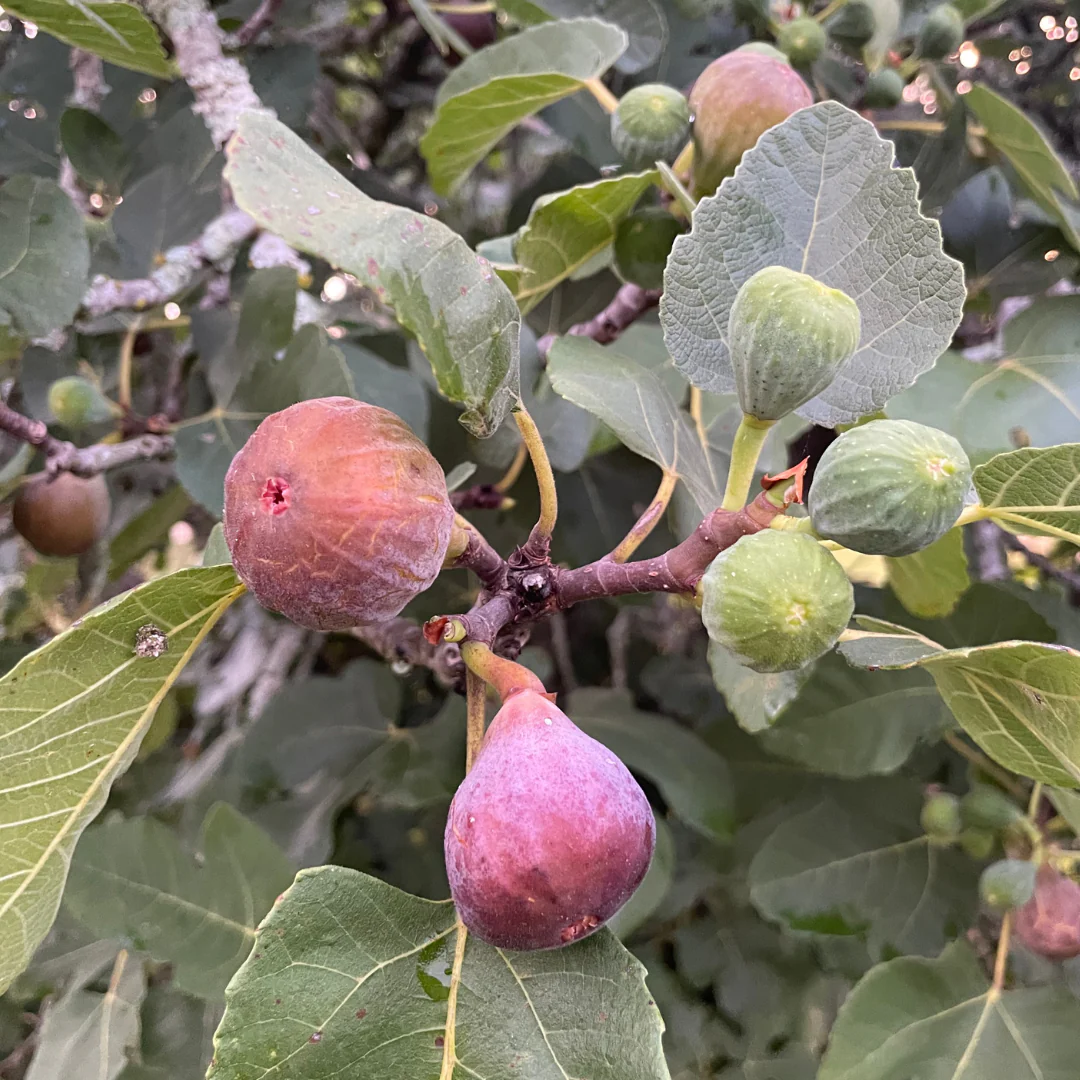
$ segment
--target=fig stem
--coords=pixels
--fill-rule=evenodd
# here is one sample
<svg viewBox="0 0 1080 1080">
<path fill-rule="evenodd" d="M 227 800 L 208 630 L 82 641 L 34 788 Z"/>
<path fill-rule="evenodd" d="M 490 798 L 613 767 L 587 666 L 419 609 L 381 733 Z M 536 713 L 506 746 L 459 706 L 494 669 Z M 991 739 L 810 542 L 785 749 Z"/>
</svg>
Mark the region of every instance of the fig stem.
<svg viewBox="0 0 1080 1080">
<path fill-rule="evenodd" d="M 1003 991 L 1005 982 L 1011 937 L 1013 918 L 1013 911 L 1009 911 L 1004 917 L 1002 924 L 995 960 L 992 987 L 989 995 L 996 1000 Z"/>
<path fill-rule="evenodd" d="M 456 514 L 445 566 L 472 570 L 488 592 L 496 592 L 505 585 L 507 576 L 507 564 L 473 524 L 460 515 Z M 458 548 L 463 539 L 465 544 Z"/>
<path fill-rule="evenodd" d="M 493 687 L 503 701 L 516 692 L 531 690 L 546 695 L 546 689 L 540 679 L 529 669 L 515 662 L 496 655 L 487 644 L 475 641 L 466 641 L 461 646 L 461 654 L 469 672 Z M 483 719 L 481 714 L 480 726 L 482 737 Z"/>
<path fill-rule="evenodd" d="M 992 778 L 1015 798 L 1025 794 L 1025 789 L 1014 779 L 1012 775 L 985 756 L 982 752 L 966 743 L 956 732 L 947 732 L 942 740 L 958 754 L 967 760 L 979 770 Z"/>
<path fill-rule="evenodd" d="M 459 917 L 456 922 L 455 931 L 456 936 L 454 957 L 447 1000 L 447 1012 L 444 1032 L 443 1053 L 439 1080 L 452 1080 L 458 1061 L 456 1055 L 456 1019 L 457 1003 L 467 939 L 467 930 Z"/>
<path fill-rule="evenodd" d="M 518 447 L 513 460 L 503 477 L 492 486 L 495 491 L 505 493 L 510 490 L 519 478 L 529 454 L 526 444 L 522 442 Z"/>
<path fill-rule="evenodd" d="M 846 4 L 849 0 L 830 0 L 826 7 L 812 17 L 819 23 L 822 23 L 833 14 Z"/>
<path fill-rule="evenodd" d="M 585 87 L 605 111 L 609 114 L 614 112 L 618 105 L 618 99 L 599 78 L 593 78 L 585 81 Z"/>
<path fill-rule="evenodd" d="M 126 331 L 121 344 L 118 361 L 118 404 L 126 411 L 130 409 L 132 398 L 132 376 L 134 345 L 142 325 L 142 318 L 137 315 Z"/>
<path fill-rule="evenodd" d="M 763 420 L 744 414 L 734 438 L 726 487 L 721 509 L 737 512 L 746 503 L 763 444 L 775 421 Z"/>
<path fill-rule="evenodd" d="M 624 538 L 612 552 L 610 558 L 617 563 L 625 563 L 651 533 L 667 508 L 678 480 L 678 474 L 672 470 L 665 470 L 653 500 Z"/>
<path fill-rule="evenodd" d="M 528 546 L 535 549 L 537 554 L 546 557 L 557 518 L 557 494 L 553 471 L 540 433 L 534 421 L 520 401 L 514 412 L 515 419 L 532 462 L 540 497 L 540 515 L 528 541 Z"/>
<path fill-rule="evenodd" d="M 485 732 L 486 684 L 483 677 L 467 667 L 466 676 L 467 728 L 466 751 L 466 773 L 470 772 L 482 744 Z"/>
</svg>

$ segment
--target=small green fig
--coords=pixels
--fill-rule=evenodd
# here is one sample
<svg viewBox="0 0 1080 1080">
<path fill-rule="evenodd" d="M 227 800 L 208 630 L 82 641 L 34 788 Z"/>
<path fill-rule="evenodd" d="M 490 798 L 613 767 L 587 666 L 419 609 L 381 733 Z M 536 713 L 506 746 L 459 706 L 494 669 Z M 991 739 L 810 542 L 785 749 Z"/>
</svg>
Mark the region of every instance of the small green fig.
<svg viewBox="0 0 1080 1080">
<path fill-rule="evenodd" d="M 48 388 L 47 399 L 49 408 L 54 418 L 65 427 L 75 430 L 110 419 L 114 413 L 112 405 L 104 396 L 96 384 L 81 376 L 67 376 L 53 382 Z"/>
<path fill-rule="evenodd" d="M 898 557 L 920 551 L 944 535 L 955 523 L 962 510 L 971 479 L 971 468 L 967 455 L 956 440 L 944 432 L 909 420 L 876 420 L 847 431 L 828 447 L 817 465 L 807 504 L 816 533 L 860 553 Z"/>
<path fill-rule="evenodd" d="M 848 0 L 828 22 L 826 28 L 829 37 L 845 50 L 852 51 L 861 50 L 871 39 L 876 29 L 877 21 L 873 8 L 866 0 Z"/>
<path fill-rule="evenodd" d="M 689 103 L 682 93 L 666 84 L 647 84 L 631 89 L 621 98 L 611 117 L 611 138 L 613 146 L 626 165 L 634 169 L 651 167 L 658 160 L 671 161 L 689 138 L 691 117 Z"/>
<path fill-rule="evenodd" d="M 941 4 L 930 12 L 919 31 L 917 42 L 917 51 L 920 57 L 931 60 L 941 60 L 957 51 L 962 43 L 965 29 L 963 16 L 958 9 L 950 4 Z"/>
<path fill-rule="evenodd" d="M 803 16 L 782 25 L 777 36 L 777 42 L 780 49 L 795 66 L 809 67 L 824 51 L 827 43 L 826 32 L 813 17 Z"/>
<path fill-rule="evenodd" d="M 994 851 L 997 840 L 995 833 L 989 830 L 971 827 L 962 829 L 959 838 L 959 843 L 962 850 L 971 858 L 978 861 L 983 861 L 989 858 Z"/>
<path fill-rule="evenodd" d="M 682 226 L 673 215 L 661 207 L 647 207 L 628 216 L 618 226 L 613 246 L 616 271 L 622 279 L 646 289 L 658 289 L 662 287 L 665 266 L 675 239 L 683 231 Z"/>
<path fill-rule="evenodd" d="M 736 387 L 742 412 L 762 420 L 778 420 L 796 410 L 826 388 L 858 347 L 861 329 L 860 310 L 853 300 L 840 290 L 829 288 L 808 275 L 780 266 L 770 266 L 759 271 L 741 285 L 729 313 L 728 340 Z"/>
<path fill-rule="evenodd" d="M 693 120 L 694 155 L 692 184 L 696 197 L 710 196 L 724 179 L 734 172 L 744 153 L 755 145 L 762 134 L 798 110 L 813 105 L 813 95 L 804 80 L 788 63 L 754 51 L 739 49 L 721 56 L 708 65 L 694 84 L 689 99 Z"/>
<path fill-rule="evenodd" d="M 900 73 L 893 68 L 883 68 L 869 74 L 864 90 L 863 99 L 863 107 L 877 109 L 893 108 L 901 102 L 906 84 Z"/>
<path fill-rule="evenodd" d="M 959 800 L 954 794 L 939 792 L 929 796 L 924 803 L 920 816 L 920 823 L 926 835 L 937 842 L 951 843 L 957 840 L 962 830 Z"/>
<path fill-rule="evenodd" d="M 960 808 L 963 821 L 966 826 L 998 832 L 1007 828 L 1024 816 L 1022 810 L 1005 795 L 995 788 L 984 785 L 980 785 L 970 791 L 962 798 Z"/>
<path fill-rule="evenodd" d="M 847 625 L 853 612 L 853 589 L 844 570 L 832 555 L 808 535 L 791 532 L 768 530 L 742 537 L 714 559 L 699 584 L 703 621 L 712 640 L 729 650 L 745 666 L 759 672 L 789 671 L 801 668 L 831 649 Z"/>
<path fill-rule="evenodd" d="M 982 901 L 990 908 L 1003 912 L 1021 907 L 1029 902 L 1034 894 L 1036 882 L 1036 867 L 1029 861 L 1009 858 L 997 861 L 986 868 L 980 877 L 979 890 Z"/>
</svg>

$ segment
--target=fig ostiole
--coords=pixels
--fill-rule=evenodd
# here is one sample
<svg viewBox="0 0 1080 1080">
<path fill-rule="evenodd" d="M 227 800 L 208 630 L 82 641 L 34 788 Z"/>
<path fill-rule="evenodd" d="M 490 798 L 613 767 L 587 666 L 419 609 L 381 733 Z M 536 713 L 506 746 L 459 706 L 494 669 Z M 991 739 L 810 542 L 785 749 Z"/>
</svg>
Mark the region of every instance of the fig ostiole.
<svg viewBox="0 0 1080 1080">
<path fill-rule="evenodd" d="M 743 412 L 760 420 L 776 421 L 792 413 L 827 388 L 859 346 L 861 319 L 858 305 L 842 291 L 827 286 L 808 275 L 782 266 L 769 266 L 757 272 L 740 286 L 729 313 L 728 342 L 737 395 Z"/>
<path fill-rule="evenodd" d="M 611 116 L 610 128 L 612 144 L 624 163 L 631 168 L 648 168 L 658 161 L 671 161 L 689 138 L 691 117 L 689 104 L 685 96 L 674 88 L 665 84 L 646 84 L 631 89 L 619 101 Z"/>
<path fill-rule="evenodd" d="M 818 463 L 808 498 L 808 508 L 814 529 L 821 536 L 860 553 L 898 557 L 919 551 L 942 537 L 954 525 L 962 512 L 971 480 L 971 465 L 960 443 L 947 433 L 908 420 L 876 420 L 850 429 L 829 446 Z"/>
<path fill-rule="evenodd" d="M 655 821 L 646 796 L 617 756 L 580 730 L 544 693 L 526 688 L 510 694 L 491 723 L 475 761 L 451 802 L 444 838 L 446 866 L 451 892 L 461 920 L 471 934 L 497 947 L 515 950 L 555 949 L 587 937 L 611 918 L 634 893 L 649 867 L 655 843 Z"/>
<path fill-rule="evenodd" d="M 327 631 L 387 620 L 398 614 L 411 599 L 430 586 L 442 568 L 456 517 L 447 493 L 443 471 L 429 451 L 400 418 L 387 410 L 340 396 L 303 401 L 264 419 L 231 463 L 225 481 L 224 534 L 238 576 L 262 605 L 283 614 L 304 627 Z"/>
<path fill-rule="evenodd" d="M 833 648 L 848 623 L 854 610 L 853 586 L 837 560 L 816 541 L 805 534 L 773 530 L 765 530 L 742 537 L 713 560 L 698 586 L 702 618 L 711 639 L 731 652 L 743 665 L 761 673 L 798 670 Z"/>
</svg>

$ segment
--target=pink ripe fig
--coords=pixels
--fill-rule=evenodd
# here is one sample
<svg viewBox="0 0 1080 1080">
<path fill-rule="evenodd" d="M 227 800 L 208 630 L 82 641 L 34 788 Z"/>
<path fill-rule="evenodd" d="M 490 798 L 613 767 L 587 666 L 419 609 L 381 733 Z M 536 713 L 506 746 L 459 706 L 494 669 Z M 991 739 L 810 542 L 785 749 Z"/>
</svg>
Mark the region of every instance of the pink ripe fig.
<svg viewBox="0 0 1080 1080">
<path fill-rule="evenodd" d="M 470 932 L 494 946 L 517 950 L 553 949 L 586 937 L 613 916 L 638 888 L 650 864 L 655 841 L 655 824 L 648 800 L 630 773 L 614 754 L 580 730 L 540 692 L 527 689 L 509 696 L 490 726 L 473 767 L 457 791 L 451 805 L 444 840 L 450 889 L 461 919 Z"/>
<path fill-rule="evenodd" d="M 693 122 L 694 157 L 692 178 L 694 191 L 698 197 L 710 196 L 725 178 L 733 173 L 745 152 L 753 147 L 763 133 L 798 110 L 813 104 L 812 93 L 802 77 L 784 61 L 763 53 L 739 49 L 719 57 L 701 73 L 689 96 Z"/>
<path fill-rule="evenodd" d="M 238 575 L 260 603 L 304 626 L 319 630 L 337 630 L 392 618 L 416 595 L 430 586 L 444 563 L 454 518 L 441 468 L 426 447 L 399 417 L 384 409 L 342 397 L 307 400 L 265 418 L 233 460 L 225 479 L 224 534 Z"/>
<path fill-rule="evenodd" d="M 1056 960 L 1063 960 L 1080 955 L 1080 885 L 1057 872 L 1054 868 L 1045 865 L 1038 870 L 1034 896 L 1015 912 L 1015 930 L 1017 937 L 1026 948 L 1039 955 Z"/>
</svg>

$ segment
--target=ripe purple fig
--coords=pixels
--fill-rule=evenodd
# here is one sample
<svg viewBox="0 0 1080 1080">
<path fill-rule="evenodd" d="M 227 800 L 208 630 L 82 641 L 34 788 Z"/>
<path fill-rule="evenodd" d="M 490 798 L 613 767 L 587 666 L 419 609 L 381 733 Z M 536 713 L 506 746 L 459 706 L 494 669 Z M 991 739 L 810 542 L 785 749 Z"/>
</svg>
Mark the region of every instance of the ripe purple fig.
<svg viewBox="0 0 1080 1080">
<path fill-rule="evenodd" d="M 386 410 L 341 396 L 305 401 L 266 417 L 234 459 L 225 479 L 224 534 L 238 575 L 260 603 L 304 626 L 319 630 L 338 630 L 392 618 L 415 596 L 430 586 L 442 568 L 454 519 L 443 472 L 431 453 L 400 418 Z"/>
<path fill-rule="evenodd" d="M 649 867 L 655 842 L 654 818 L 646 797 L 624 764 L 610 751 L 578 729 L 566 715 L 535 689 L 511 693 L 491 724 L 475 763 L 453 798 L 445 832 L 445 857 L 451 892 L 463 924 L 480 939 L 498 947 L 517 950 L 555 949 L 587 936 L 611 918 L 634 893 Z"/>
<path fill-rule="evenodd" d="M 1062 960 L 1080 955 L 1080 885 L 1059 873 L 1052 866 L 1044 865 L 1037 872 L 1034 896 L 1015 912 L 1015 930 L 1018 940 L 1033 953 L 1055 960 Z"/>
</svg>

